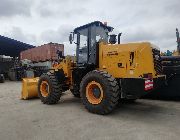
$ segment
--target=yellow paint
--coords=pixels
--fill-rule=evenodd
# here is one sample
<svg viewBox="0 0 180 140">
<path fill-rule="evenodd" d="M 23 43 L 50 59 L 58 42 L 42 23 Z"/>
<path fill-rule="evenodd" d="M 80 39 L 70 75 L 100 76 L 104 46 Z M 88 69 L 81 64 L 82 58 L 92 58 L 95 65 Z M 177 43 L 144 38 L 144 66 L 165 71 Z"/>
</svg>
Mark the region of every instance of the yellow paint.
<svg viewBox="0 0 180 140">
<path fill-rule="evenodd" d="M 21 99 L 27 100 L 28 99 L 38 97 L 38 82 L 39 78 L 24 78 L 22 81 L 22 86 Z"/>
<path fill-rule="evenodd" d="M 143 74 L 152 73 L 153 75 L 153 77 L 157 77 L 154 67 L 153 57 L 152 50 L 152 46 L 150 43 L 146 42 L 144 43 L 135 43 L 121 44 L 109 45 L 111 44 L 100 43 L 99 48 L 99 70 L 103 70 L 106 71 L 116 78 L 139 78 L 143 76 Z M 133 52 L 134 54 L 134 59 L 130 58 L 130 56 Z M 121 65 L 122 63 L 122 66 L 118 66 L 118 64 Z"/>
<path fill-rule="evenodd" d="M 44 97 L 47 97 L 49 94 L 49 85 L 47 81 L 42 81 L 41 85 L 40 86 L 41 95 Z"/>
<path fill-rule="evenodd" d="M 180 53 L 178 51 L 174 51 L 173 54 L 173 56 L 180 56 Z"/>
<path fill-rule="evenodd" d="M 98 82 L 92 81 L 89 83 L 88 84 L 86 88 L 86 97 L 89 102 L 94 105 L 100 104 L 102 102 L 104 95 L 104 93 L 102 87 Z M 100 91 L 100 97 L 98 98 L 95 97 L 93 92 L 94 88 L 98 88 Z"/>
<path fill-rule="evenodd" d="M 152 44 L 147 42 L 139 43 L 118 44 L 113 44 L 115 45 L 109 44 L 107 44 L 103 42 L 99 44 L 99 68 L 96 69 L 106 71 L 110 74 L 115 78 L 142 78 L 144 74 L 151 73 L 154 79 L 155 78 L 163 75 L 157 75 L 154 66 L 153 54 L 152 53 L 153 46 Z M 60 64 L 53 68 L 56 72 L 60 69 L 62 69 L 63 70 L 67 80 L 66 79 L 66 84 L 70 86 L 72 86 L 73 81 L 72 80 L 72 74 L 73 64 L 75 67 L 75 63 L 72 61 L 71 57 L 66 57 Z M 132 58 L 132 53 L 134 56 L 133 60 Z M 122 63 L 122 66 L 118 66 L 121 65 Z"/>
<path fill-rule="evenodd" d="M 66 78 L 67 78 L 66 84 L 72 84 L 72 69 L 74 65 L 75 67 L 75 64 L 71 58 L 72 57 L 67 56 L 66 58 L 61 61 L 58 65 L 52 68 L 53 69 L 56 71 L 61 70 L 62 69 L 64 73 Z"/>
</svg>

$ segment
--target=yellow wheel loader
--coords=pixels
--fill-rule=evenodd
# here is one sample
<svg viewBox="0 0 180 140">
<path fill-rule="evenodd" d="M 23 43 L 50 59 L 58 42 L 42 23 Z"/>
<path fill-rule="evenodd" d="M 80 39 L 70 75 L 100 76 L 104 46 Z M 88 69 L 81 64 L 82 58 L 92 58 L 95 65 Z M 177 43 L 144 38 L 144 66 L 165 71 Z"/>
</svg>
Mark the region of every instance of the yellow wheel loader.
<svg viewBox="0 0 180 140">
<path fill-rule="evenodd" d="M 107 114 L 113 111 L 118 103 L 121 99 L 134 100 L 139 98 L 155 88 L 161 85 L 165 79 L 165 77 L 162 73 L 162 69 L 160 61 L 160 52 L 157 47 L 148 42 L 142 43 L 136 43 L 120 44 L 120 38 L 121 34 L 118 35 L 118 40 L 116 34 L 109 35 L 113 30 L 113 28 L 102 23 L 98 21 L 93 22 L 77 28 L 71 33 L 69 37 L 70 43 L 74 42 L 77 46 L 76 53 L 76 58 L 75 62 L 71 57 L 62 58 L 58 65 L 52 68 L 49 72 L 44 74 L 39 78 L 38 85 L 38 95 L 44 104 L 56 104 L 60 100 L 62 93 L 67 90 L 71 90 L 73 95 L 81 98 L 84 105 L 87 110 L 93 113 L 100 114 Z"/>
<path fill-rule="evenodd" d="M 167 53 L 162 53 L 161 59 L 161 63 L 163 68 L 163 72 L 166 76 L 166 81 L 162 87 L 157 89 L 152 92 L 152 94 L 148 94 L 145 98 L 165 99 L 171 99 L 176 100 L 180 98 L 180 89 L 179 85 L 180 81 L 180 35 L 178 29 L 176 29 L 177 45 L 177 50 L 173 51 L 175 52 L 169 52 L 171 51 L 167 50 Z"/>
</svg>

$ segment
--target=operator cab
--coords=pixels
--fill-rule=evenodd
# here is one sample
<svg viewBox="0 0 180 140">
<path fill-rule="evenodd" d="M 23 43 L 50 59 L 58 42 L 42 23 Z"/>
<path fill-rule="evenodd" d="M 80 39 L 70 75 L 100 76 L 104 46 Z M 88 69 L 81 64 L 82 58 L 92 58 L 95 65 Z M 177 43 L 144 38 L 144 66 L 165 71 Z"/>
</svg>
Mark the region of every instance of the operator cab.
<svg viewBox="0 0 180 140">
<path fill-rule="evenodd" d="M 77 45 L 76 53 L 77 63 L 79 65 L 91 64 L 89 65 L 98 65 L 98 42 L 104 42 L 108 43 L 108 34 L 113 31 L 113 27 L 108 26 L 99 21 L 95 21 L 95 22 L 90 23 L 79 27 L 73 30 L 75 31 L 72 34 L 71 33 L 69 38 L 71 45 L 74 37 L 78 40 L 74 43 Z"/>
</svg>

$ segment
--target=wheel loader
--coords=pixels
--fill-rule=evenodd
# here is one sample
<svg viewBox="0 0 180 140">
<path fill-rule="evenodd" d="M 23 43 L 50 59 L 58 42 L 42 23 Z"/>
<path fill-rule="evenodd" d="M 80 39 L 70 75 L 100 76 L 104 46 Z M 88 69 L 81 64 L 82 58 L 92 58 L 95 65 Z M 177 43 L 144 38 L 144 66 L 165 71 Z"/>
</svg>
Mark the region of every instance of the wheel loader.
<svg viewBox="0 0 180 140">
<path fill-rule="evenodd" d="M 72 45 L 73 42 L 77 46 L 76 51 L 76 56 L 75 60 L 71 57 L 67 57 L 60 59 L 59 64 L 55 66 L 47 73 L 40 76 L 36 84 L 38 89 L 38 95 L 44 104 L 56 104 L 60 100 L 61 96 L 64 91 L 70 90 L 75 97 L 81 98 L 86 109 L 90 112 L 103 115 L 108 114 L 114 110 L 116 106 L 122 99 L 129 100 L 136 100 L 145 94 L 161 85 L 165 79 L 165 77 L 162 73 L 162 69 L 160 61 L 160 52 L 157 46 L 147 42 L 120 44 L 120 40 L 121 32 L 118 36 L 110 33 L 113 31 L 113 27 L 108 26 L 98 21 L 96 21 L 79 27 L 70 33 L 69 40 Z"/>
<path fill-rule="evenodd" d="M 150 94 L 146 95 L 145 98 L 163 99 L 174 100 L 179 100 L 180 98 L 180 89 L 179 85 L 180 81 L 180 38 L 179 31 L 176 27 L 176 35 L 177 41 L 176 39 L 177 45 L 177 49 L 172 52 L 168 50 L 167 49 L 167 53 L 162 53 L 161 59 L 161 63 L 163 68 L 163 72 L 166 76 L 166 81 L 162 87 L 155 90 Z"/>
</svg>

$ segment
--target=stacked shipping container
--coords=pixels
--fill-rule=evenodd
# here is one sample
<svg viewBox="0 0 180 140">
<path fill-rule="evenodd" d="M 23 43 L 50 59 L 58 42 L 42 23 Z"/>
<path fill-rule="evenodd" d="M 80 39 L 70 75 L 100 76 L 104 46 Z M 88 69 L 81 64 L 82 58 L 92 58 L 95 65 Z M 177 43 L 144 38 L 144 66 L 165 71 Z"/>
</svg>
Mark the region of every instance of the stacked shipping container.
<svg viewBox="0 0 180 140">
<path fill-rule="evenodd" d="M 58 53 L 56 52 L 61 51 L 64 56 L 64 46 L 63 44 L 51 43 L 47 43 L 49 44 L 45 44 L 41 46 L 27 50 L 26 50 L 22 52 L 21 51 L 20 58 L 21 60 L 26 59 L 30 60 L 34 62 L 46 61 L 53 60 L 57 60 L 58 58 Z"/>
</svg>

